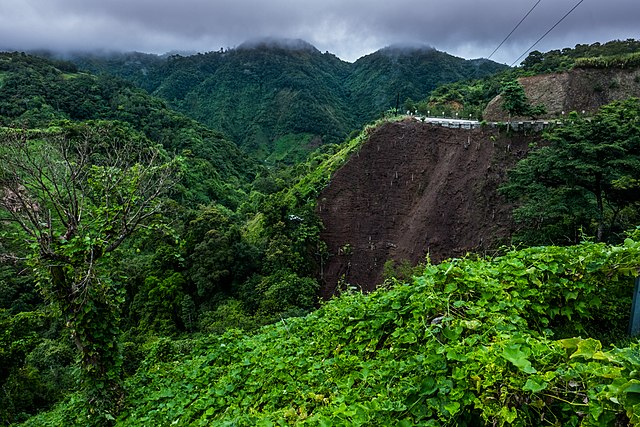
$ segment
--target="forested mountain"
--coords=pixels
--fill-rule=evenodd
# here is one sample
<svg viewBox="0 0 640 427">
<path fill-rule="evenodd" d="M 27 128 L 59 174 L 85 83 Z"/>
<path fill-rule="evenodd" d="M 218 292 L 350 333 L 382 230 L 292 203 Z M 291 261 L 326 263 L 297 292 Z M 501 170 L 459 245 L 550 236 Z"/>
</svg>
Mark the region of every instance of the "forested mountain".
<svg viewBox="0 0 640 427">
<path fill-rule="evenodd" d="M 104 75 L 99 77 L 78 71 L 74 65 L 63 61 L 53 62 L 18 53 L 1 53 L 0 58 L 0 125 L 6 126 L 36 128 L 48 125 L 52 122 L 64 120 L 82 121 L 87 120 L 115 120 L 127 123 L 155 143 L 162 144 L 167 151 L 185 156 L 190 164 L 185 182 L 186 194 L 191 202 L 207 203 L 213 201 L 221 201 L 227 204 L 238 204 L 238 197 L 233 195 L 251 181 L 257 172 L 255 164 L 219 133 L 208 128 L 194 120 L 170 110 L 164 101 L 150 96 L 144 91 L 121 79 Z"/>
<path fill-rule="evenodd" d="M 71 56 L 71 61 L 93 72 L 110 73 L 127 79 L 166 101 L 174 108 L 222 132 L 247 152 L 270 161 L 299 159 L 320 144 L 342 142 L 349 133 L 394 107 L 398 98 L 404 103 L 407 98 L 422 99 L 440 84 L 492 74 L 506 67 L 487 60 L 466 60 L 426 47 L 389 47 L 362 58 L 352 64 L 342 61 L 328 52 L 323 53 L 302 40 L 261 40 L 246 43 L 234 49 L 187 56 L 175 55 L 157 59 L 141 54 L 122 54 L 119 59 L 112 55 L 102 61 L 96 56 Z"/>
<path fill-rule="evenodd" d="M 282 198 L 287 175 L 273 177 L 267 169 L 258 166 L 218 132 L 167 107 L 165 102 L 118 78 L 78 72 L 73 64 L 16 53 L 1 53 L 0 58 L 0 311 L 0 425 L 18 422 L 58 401 L 71 390 L 92 390 L 89 398 L 101 412 L 115 403 L 122 374 L 137 370 L 143 343 L 158 336 L 176 336 L 187 333 L 223 331 L 230 327 L 253 328 L 281 317 L 304 314 L 315 305 L 317 288 L 314 266 L 319 224 L 304 200 Z M 104 417 L 94 423 L 103 426 Z"/>
<path fill-rule="evenodd" d="M 301 42 L 284 46 L 274 44 L 254 43 L 241 45 L 236 49 L 221 53 L 212 53 L 187 57 L 173 57 L 157 72 L 161 79 L 152 93 L 166 100 L 178 110 L 223 132 L 247 151 L 263 158 L 274 152 L 278 155 L 283 155 L 301 145 L 304 153 L 322 142 L 339 143 L 356 125 L 349 113 L 342 83 L 348 71 L 347 64 L 330 54 L 322 54 L 310 45 Z M 314 141 L 317 137 L 323 141 Z"/>
<path fill-rule="evenodd" d="M 640 40 L 631 39 L 610 41 L 605 43 L 579 44 L 572 48 L 557 49 L 546 52 L 534 51 L 530 52 L 527 57 L 522 63 L 522 69 L 529 72 L 538 74 L 545 73 L 563 71 L 575 66 L 581 67 L 587 65 L 590 60 L 606 58 L 620 58 L 640 52 Z"/>
<path fill-rule="evenodd" d="M 634 280 L 640 265 L 640 171 L 640 100 L 613 102 L 588 118 L 575 113 L 542 134 L 521 133 L 505 126 L 447 129 L 409 117 L 386 115 L 339 144 L 330 144 L 334 125 L 356 126 L 368 113 L 355 107 L 354 99 L 381 106 L 394 108 L 399 91 L 426 90 L 435 73 L 421 74 L 420 69 L 443 61 L 461 77 L 488 64 L 461 62 L 434 50 L 390 48 L 350 65 L 301 41 L 261 41 L 226 51 L 163 58 L 136 54 L 75 58 L 101 75 L 78 71 L 78 65 L 15 53 L 0 56 L 0 426 L 257 425 L 615 425 L 640 424 L 638 341 L 626 335 Z M 432 92 L 442 103 L 423 100 L 412 107 L 442 106 L 461 112 L 471 98 L 475 109 L 508 77 L 513 89 L 521 68 L 493 78 L 457 83 Z M 273 162 L 298 157 L 290 148 L 320 145 L 306 160 L 287 167 L 264 167 L 236 147 L 233 132 L 262 141 L 244 148 Z M 190 103 L 216 118 L 224 132 L 171 108 L 189 109 Z M 634 53 L 615 58 L 580 59 L 593 68 L 636 63 Z M 524 250 L 488 247 L 503 236 Z M 322 283 L 332 279 L 336 286 L 321 296 Z M 341 208 L 350 220 L 329 220 Z M 372 278 L 358 282 L 353 275 L 363 272 Z M 306 123 L 319 126 L 311 131 L 295 126 Z M 399 85 L 398 78 L 423 82 Z M 289 106 L 314 103 L 298 111 Z M 508 222 L 519 226 L 511 236 Z"/>
<path fill-rule="evenodd" d="M 123 52 L 87 52 L 80 55 L 79 54 L 57 55 L 51 52 L 45 51 L 36 52 L 31 52 L 31 54 L 49 59 L 57 58 L 69 61 L 73 63 L 80 69 L 96 75 L 105 75 L 118 76 L 134 83 L 144 89 L 149 89 L 149 79 L 147 78 L 150 71 L 162 65 L 166 60 L 169 55 L 157 56 L 159 55 L 136 52 L 121 53 Z"/>
<path fill-rule="evenodd" d="M 592 114 L 598 107 L 616 99 L 621 100 L 636 93 L 621 85 L 619 71 L 626 70 L 626 74 L 632 74 L 633 69 L 640 67 L 640 41 L 629 39 L 610 41 L 605 43 L 579 44 L 572 48 L 556 49 L 548 52 L 532 51 L 519 67 L 509 69 L 479 79 L 454 82 L 440 86 L 427 97 L 418 102 L 411 102 L 406 106 L 425 114 L 429 111 L 451 115 L 457 113 L 463 117 L 471 116 L 478 119 L 497 120 L 505 120 L 504 113 L 501 118 L 496 112 L 500 107 L 491 111 L 487 117 L 483 117 L 487 105 L 503 91 L 505 82 L 514 82 L 520 78 L 548 75 L 551 85 L 538 84 L 543 77 L 531 79 L 532 85 L 538 87 L 539 97 L 560 98 L 559 92 L 567 92 L 567 99 L 560 99 L 556 106 L 547 106 L 548 113 L 559 114 L 563 111 L 587 109 Z M 561 84 L 553 85 L 554 80 L 568 80 L 566 71 L 587 70 L 582 78 L 584 82 L 568 89 Z M 607 96 L 607 91 L 617 92 L 621 95 Z M 544 102 L 534 96 L 531 103 Z M 605 70 L 601 73 L 588 71 L 596 69 Z M 580 102 L 575 98 L 579 96 L 583 98 Z M 632 82 L 635 77 L 631 75 Z"/>
<path fill-rule="evenodd" d="M 370 121 L 376 113 L 395 106 L 399 98 L 400 108 L 404 109 L 407 101 L 423 99 L 428 94 L 441 85 L 455 81 L 473 79 L 495 74 L 507 67 L 486 59 L 467 60 L 424 46 L 404 46 L 398 45 L 385 48 L 357 60 L 353 65 L 353 70 L 348 79 L 347 85 L 353 98 L 351 104 L 356 111 L 358 121 Z"/>
</svg>

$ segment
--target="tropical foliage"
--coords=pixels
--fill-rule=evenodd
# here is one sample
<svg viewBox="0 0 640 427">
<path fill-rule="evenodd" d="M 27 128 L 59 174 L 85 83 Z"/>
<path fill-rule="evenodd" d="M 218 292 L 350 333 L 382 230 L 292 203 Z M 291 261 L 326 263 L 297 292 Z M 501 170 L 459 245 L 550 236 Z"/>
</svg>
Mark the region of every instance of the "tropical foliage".
<svg viewBox="0 0 640 427">
<path fill-rule="evenodd" d="M 389 47 L 359 59 L 353 64 L 342 61 L 328 52 L 322 53 L 307 43 L 298 40 L 247 43 L 236 48 L 187 56 L 175 55 L 151 61 L 146 55 L 124 54 L 119 61 L 109 56 L 101 62 L 93 56 L 73 58 L 77 65 L 91 71 L 108 71 L 126 78 L 164 100 L 172 107 L 222 132 L 250 154 L 273 164 L 279 160 L 289 164 L 301 161 L 320 144 L 342 142 L 351 132 L 378 118 L 390 108 L 401 107 L 397 99 L 422 99 L 439 85 L 462 79 L 481 78 L 506 67 L 488 60 L 466 60 L 426 47 Z"/>
<path fill-rule="evenodd" d="M 619 67 L 624 64 L 623 58 L 628 57 L 632 57 L 640 51 L 640 41 L 632 39 L 628 39 L 623 41 L 619 40 L 607 42 L 608 43 L 579 44 L 572 48 L 567 48 L 560 50 L 553 50 L 543 53 L 539 51 L 531 51 L 521 65 L 523 69 L 537 74 L 550 72 L 563 71 L 573 67 L 591 67 L 591 64 L 598 63 L 600 67 L 604 66 L 609 63 L 608 67 Z"/>
<path fill-rule="evenodd" d="M 108 415 L 111 410 L 111 403 L 118 400 L 120 356 L 118 348 L 120 308 L 124 300 L 122 283 L 110 276 L 104 261 L 140 228 L 153 226 L 161 209 L 161 196 L 172 188 L 177 167 L 163 160 L 157 147 L 146 145 L 126 128 L 108 123 L 88 123 L 80 125 L 69 124 L 40 133 L 8 130 L 0 134 L 0 220 L 11 227 L 3 240 L 16 251 L 4 255 L 22 261 L 33 270 L 36 285 L 45 298 L 53 303 L 60 313 L 79 352 L 88 392 L 96 407 Z"/>
<path fill-rule="evenodd" d="M 230 327 L 254 328 L 285 316 L 304 314 L 315 306 L 317 285 L 312 267 L 316 259 L 318 226 L 307 199 L 291 207 L 282 201 L 284 182 L 311 168 L 311 163 L 279 176 L 254 164 L 217 133 L 166 108 L 164 103 L 119 80 L 76 73 L 72 64 L 51 62 L 21 54 L 3 54 L 0 59 L 4 72 L 0 88 L 2 133 L 2 269 L 0 273 L 0 320 L 7 333 L 2 335 L 1 423 L 15 422 L 58 401 L 68 391 L 78 389 L 95 412 L 92 420 L 97 424 L 107 422 L 118 408 L 122 375 L 134 373 L 141 359 L 142 344 L 160 337 L 201 332 L 221 332 Z M 74 362 L 77 356 L 83 370 L 77 371 Z M 255 187 L 249 184 L 255 173 L 258 177 Z M 87 109 L 75 110 L 86 101 Z"/>
<path fill-rule="evenodd" d="M 573 48 L 568 48 L 546 52 L 532 51 L 519 67 L 509 69 L 475 80 L 462 80 L 440 86 L 427 97 L 419 101 L 412 101 L 406 106 L 425 114 L 429 111 L 433 115 L 439 115 L 444 112 L 448 118 L 458 113 L 460 117 L 471 117 L 481 119 L 484 110 L 489 102 L 503 91 L 504 82 L 516 81 L 518 77 L 565 71 L 572 68 L 632 68 L 637 66 L 640 49 L 640 41 L 631 39 L 624 41 L 612 41 L 607 43 L 581 44 L 577 45 Z"/>
<path fill-rule="evenodd" d="M 217 336 L 185 341 L 162 340 L 150 346 L 138 372 L 125 383 L 129 394 L 116 425 L 315 425 L 320 426 L 453 425 L 612 425 L 639 422 L 637 372 L 640 363 L 637 344 L 622 340 L 617 347 L 608 344 L 624 335 L 634 276 L 640 263 L 640 245 L 629 238 L 622 247 L 588 243 L 572 247 L 535 248 L 511 252 L 493 260 L 466 258 L 427 266 L 409 283 L 396 283 L 369 295 L 347 294 L 332 300 L 308 317 L 282 320 L 248 336 L 236 330 Z M 54 425 L 62 420 L 69 425 L 83 425 L 87 413 L 76 399 L 70 399 L 45 417 L 37 417 L 25 425 Z"/>
<path fill-rule="evenodd" d="M 503 84 L 501 92 L 503 103 L 502 108 L 512 116 L 525 116 L 533 118 L 545 114 L 547 109 L 542 105 L 532 106 L 528 100 L 523 87 L 518 81 L 507 81 Z"/>
<path fill-rule="evenodd" d="M 369 296 L 347 291 L 326 303 L 318 302 L 318 274 L 328 257 L 316 211 L 316 199 L 333 174 L 366 140 L 379 122 L 342 137 L 404 97 L 418 99 L 444 81 L 488 74 L 496 64 L 475 61 L 471 64 L 430 49 L 387 49 L 350 65 L 299 42 L 293 46 L 254 46 L 193 56 L 145 56 L 85 58 L 84 65 L 117 72 L 165 98 L 155 98 L 119 78 L 81 73 L 74 64 L 15 53 L 0 56 L 0 425 L 431 425 L 608 425 L 640 423 L 637 342 L 626 334 L 634 278 L 640 266 L 639 232 L 624 234 L 638 224 L 639 100 L 610 104 L 590 120 L 572 114 L 563 126 L 552 129 L 511 174 L 504 191 L 519 204 L 514 216 L 522 226 L 519 241 L 531 243 L 580 243 L 574 246 L 506 250 L 494 260 L 471 256 L 415 267 L 387 268 L 387 283 Z M 523 72 L 519 70 L 493 78 L 436 89 L 431 99 L 411 106 L 475 114 L 485 99 Z M 211 117 L 220 128 L 269 162 L 254 162 L 219 132 L 170 109 L 169 104 L 203 121 Z M 627 55 L 630 42 L 608 46 L 607 52 Z M 423 71 L 439 64 L 448 70 L 443 76 Z M 590 235 L 618 246 L 579 240 Z M 374 107 L 348 107 L 354 100 Z"/>
<path fill-rule="evenodd" d="M 547 142 L 536 148 L 511 171 L 509 181 L 502 189 L 504 193 L 520 203 L 514 214 L 515 218 L 523 227 L 521 236 L 527 243 L 576 243 L 581 237 L 581 233 L 593 236 L 599 241 L 618 240 L 621 232 L 636 224 L 639 198 L 638 178 L 640 174 L 640 102 L 637 98 L 621 102 L 616 102 L 604 107 L 592 119 L 585 119 L 574 113 L 570 115 L 568 123 L 564 126 L 556 127 L 545 136 Z"/>
<path fill-rule="evenodd" d="M 422 99 L 441 85 L 456 81 L 482 77 L 493 74 L 506 68 L 494 62 L 480 59 L 468 61 L 447 54 L 428 47 L 413 47 L 391 46 L 359 59 L 354 64 L 354 70 L 349 78 L 349 87 L 351 95 L 355 102 L 353 108 L 358 112 L 361 124 L 374 118 L 373 114 L 390 108 L 399 107 L 402 113 L 415 110 L 411 105 L 411 100 Z M 376 109 L 371 111 L 372 105 Z"/>
</svg>

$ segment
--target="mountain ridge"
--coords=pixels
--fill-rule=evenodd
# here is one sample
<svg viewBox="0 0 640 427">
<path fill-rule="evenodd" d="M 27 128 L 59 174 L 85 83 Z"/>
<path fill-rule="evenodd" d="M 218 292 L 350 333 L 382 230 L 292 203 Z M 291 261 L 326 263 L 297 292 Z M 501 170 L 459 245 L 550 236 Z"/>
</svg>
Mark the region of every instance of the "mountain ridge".
<svg viewBox="0 0 640 427">
<path fill-rule="evenodd" d="M 80 68 L 94 73 L 113 74 L 126 79 L 168 102 L 172 108 L 222 132 L 247 152 L 272 163 L 280 161 L 296 162 L 321 143 L 341 143 L 350 132 L 377 118 L 387 110 L 408 99 L 422 99 L 432 90 L 444 83 L 492 74 L 507 67 L 488 60 L 468 60 L 441 52 L 430 46 L 417 44 L 388 46 L 349 64 L 328 51 L 323 53 L 304 40 L 263 38 L 246 42 L 236 48 L 184 56 L 155 57 L 142 54 L 123 54 L 102 60 L 98 57 L 78 55 L 68 58 Z"/>
<path fill-rule="evenodd" d="M 58 121 L 110 120 L 124 122 L 143 134 L 153 143 L 160 144 L 169 152 L 184 154 L 192 164 L 185 178 L 185 184 L 190 187 L 187 196 L 193 203 L 207 203 L 215 201 L 232 206 L 236 202 L 226 186 L 238 187 L 237 192 L 255 177 L 257 166 L 254 161 L 241 152 L 235 144 L 223 137 L 220 133 L 168 108 L 166 102 L 151 96 L 125 80 L 106 76 L 95 76 L 80 72 L 70 63 L 61 61 L 56 62 L 20 53 L 0 53 L 0 125 L 12 127 L 46 127 Z M 198 172 L 197 177 L 190 174 Z"/>
</svg>

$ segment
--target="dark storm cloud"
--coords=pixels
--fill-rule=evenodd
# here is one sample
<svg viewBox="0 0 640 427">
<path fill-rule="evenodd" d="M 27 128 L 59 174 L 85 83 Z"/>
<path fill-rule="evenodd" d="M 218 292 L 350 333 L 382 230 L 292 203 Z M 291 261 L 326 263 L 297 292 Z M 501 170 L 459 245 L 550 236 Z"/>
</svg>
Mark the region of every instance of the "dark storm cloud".
<svg viewBox="0 0 640 427">
<path fill-rule="evenodd" d="M 0 47 L 8 49 L 31 49 L 46 48 L 62 50 L 92 49 L 135 50 L 160 53 L 173 50 L 216 50 L 222 47 L 234 47 L 248 39 L 263 37 L 301 38 L 308 41 L 321 50 L 328 50 L 347 60 L 351 60 L 390 44 L 399 43 L 427 44 L 448 52 L 466 57 L 487 57 L 534 4 L 535 0 L 452 0 L 448 1 L 370 0 L 174 0 L 0 0 Z M 637 0 L 586 0 L 536 48 L 546 50 L 615 39 L 640 38 L 637 27 L 640 10 Z M 513 61 L 576 4 L 578 0 L 543 0 L 493 59 L 505 62 Z"/>
</svg>

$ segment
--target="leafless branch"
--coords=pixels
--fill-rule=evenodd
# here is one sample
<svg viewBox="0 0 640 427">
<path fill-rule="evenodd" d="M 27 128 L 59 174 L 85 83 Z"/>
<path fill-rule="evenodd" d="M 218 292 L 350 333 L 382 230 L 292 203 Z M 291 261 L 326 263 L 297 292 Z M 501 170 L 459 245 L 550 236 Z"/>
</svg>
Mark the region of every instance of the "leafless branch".
<svg viewBox="0 0 640 427">
<path fill-rule="evenodd" d="M 138 143 L 111 135 L 108 126 L 84 126 L 72 136 L 64 132 L 30 134 L 25 131 L 3 131 L 0 149 L 0 206 L 5 213 L 5 219 L 15 223 L 29 236 L 38 241 L 44 254 L 51 259 L 55 258 L 55 240 L 68 241 L 83 231 L 88 220 L 103 224 L 101 254 L 115 250 L 128 237 L 160 211 L 162 195 L 175 184 L 175 169 L 162 163 L 159 150 L 152 147 L 141 147 Z"/>
</svg>

